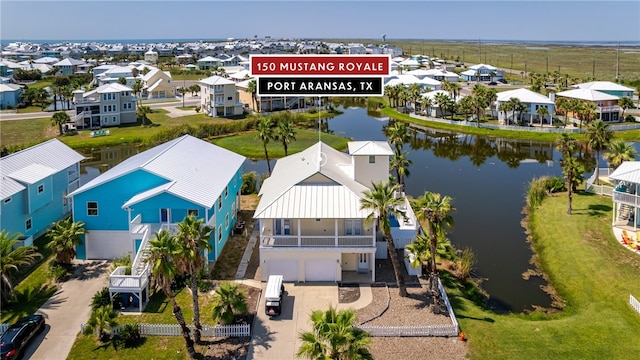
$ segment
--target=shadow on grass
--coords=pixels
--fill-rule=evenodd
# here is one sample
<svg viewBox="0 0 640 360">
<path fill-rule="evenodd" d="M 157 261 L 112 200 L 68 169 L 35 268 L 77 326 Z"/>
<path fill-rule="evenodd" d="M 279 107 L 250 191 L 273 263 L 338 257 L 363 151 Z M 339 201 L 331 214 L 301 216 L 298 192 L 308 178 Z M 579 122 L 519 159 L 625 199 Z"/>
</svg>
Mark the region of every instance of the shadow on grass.
<svg viewBox="0 0 640 360">
<path fill-rule="evenodd" d="M 149 298 L 149 302 L 145 308 L 143 313 L 163 313 L 169 304 L 169 300 L 166 295 L 163 291 L 157 291 Z"/>
<path fill-rule="evenodd" d="M 3 317 L 8 314 L 6 321 L 12 323 L 16 321 L 20 318 L 34 313 L 52 296 L 56 293 L 57 287 L 50 284 L 44 284 L 35 287 L 31 287 L 24 289 L 16 290 L 16 300 L 2 309 Z M 50 307 L 57 305 L 57 301 L 56 303 L 52 303 Z"/>
</svg>

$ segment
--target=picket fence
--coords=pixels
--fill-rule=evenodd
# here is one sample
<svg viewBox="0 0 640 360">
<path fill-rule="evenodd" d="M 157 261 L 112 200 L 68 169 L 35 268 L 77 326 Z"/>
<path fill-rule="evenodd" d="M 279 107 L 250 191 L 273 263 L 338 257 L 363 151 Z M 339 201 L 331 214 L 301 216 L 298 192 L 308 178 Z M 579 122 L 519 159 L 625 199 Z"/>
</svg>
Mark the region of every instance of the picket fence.
<svg viewBox="0 0 640 360">
<path fill-rule="evenodd" d="M 203 325 L 201 332 L 203 337 L 241 337 L 250 336 L 250 324 L 234 324 L 232 325 L 223 325 L 213 326 Z M 141 335 L 162 336 L 182 336 L 182 331 L 180 326 L 176 324 L 137 324 Z M 119 333 L 122 326 L 122 324 L 111 331 L 110 334 L 115 335 Z M 86 324 L 81 324 L 81 331 L 84 331 Z M 193 333 L 194 328 L 193 326 L 188 326 Z"/>
<path fill-rule="evenodd" d="M 631 306 L 639 313 L 640 313 L 640 302 L 632 295 L 630 295 L 630 297 L 629 301 Z"/>
</svg>

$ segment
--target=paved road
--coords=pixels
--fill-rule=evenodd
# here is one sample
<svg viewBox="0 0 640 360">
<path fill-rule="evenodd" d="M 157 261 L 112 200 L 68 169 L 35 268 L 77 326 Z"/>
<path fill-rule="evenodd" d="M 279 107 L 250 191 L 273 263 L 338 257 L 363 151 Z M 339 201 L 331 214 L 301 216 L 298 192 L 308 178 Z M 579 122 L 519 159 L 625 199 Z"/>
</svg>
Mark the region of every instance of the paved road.
<svg viewBox="0 0 640 360">
<path fill-rule="evenodd" d="M 76 261 L 77 268 L 72 279 L 63 283 L 60 290 L 53 295 L 37 312 L 44 314 L 46 323 L 45 330 L 32 341 L 24 353 L 24 359 L 39 360 L 62 360 L 66 359 L 80 329 L 80 324 L 88 321 L 90 314 L 90 306 L 93 295 L 107 285 L 107 277 L 109 266 L 105 261 Z"/>
</svg>

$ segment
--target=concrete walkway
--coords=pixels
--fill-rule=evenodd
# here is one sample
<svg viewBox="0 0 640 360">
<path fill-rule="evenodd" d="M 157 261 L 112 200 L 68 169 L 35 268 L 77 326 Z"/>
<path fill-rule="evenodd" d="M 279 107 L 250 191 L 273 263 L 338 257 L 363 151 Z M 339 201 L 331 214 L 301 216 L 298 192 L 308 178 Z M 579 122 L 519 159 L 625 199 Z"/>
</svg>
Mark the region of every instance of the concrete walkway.
<svg viewBox="0 0 640 360">
<path fill-rule="evenodd" d="M 90 304 L 95 293 L 107 285 L 108 263 L 104 261 L 75 261 L 77 268 L 71 279 L 63 283 L 59 291 L 54 294 L 37 312 L 44 314 L 46 323 L 45 330 L 32 341 L 24 353 L 24 358 L 34 360 L 62 360 L 66 359 L 79 332 L 81 323 L 86 323 L 90 316 Z"/>
</svg>

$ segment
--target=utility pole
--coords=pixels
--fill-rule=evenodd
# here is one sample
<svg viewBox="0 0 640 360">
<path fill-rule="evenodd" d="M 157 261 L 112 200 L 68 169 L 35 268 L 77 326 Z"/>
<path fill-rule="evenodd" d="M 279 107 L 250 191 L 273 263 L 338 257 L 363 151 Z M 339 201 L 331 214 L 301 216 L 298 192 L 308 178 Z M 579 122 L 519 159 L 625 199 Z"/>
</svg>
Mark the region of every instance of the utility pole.
<svg viewBox="0 0 640 360">
<path fill-rule="evenodd" d="M 510 70 L 509 74 L 511 75 L 512 74 L 513 64 L 513 54 L 511 54 L 511 61 Z"/>
<path fill-rule="evenodd" d="M 525 59 L 524 66 L 524 75 L 526 79 L 527 76 L 527 62 Z"/>
<path fill-rule="evenodd" d="M 616 83 L 620 82 L 619 81 L 619 58 L 620 42 L 618 42 L 618 46 L 616 52 L 616 77 L 615 75 Z"/>
<path fill-rule="evenodd" d="M 593 59 L 592 72 L 592 76 L 594 79 L 595 81 L 595 59 Z"/>
<path fill-rule="evenodd" d="M 478 42 L 478 46 L 479 58 L 479 63 L 482 63 L 482 59 L 481 46 L 481 42 L 479 38 Z"/>
</svg>

